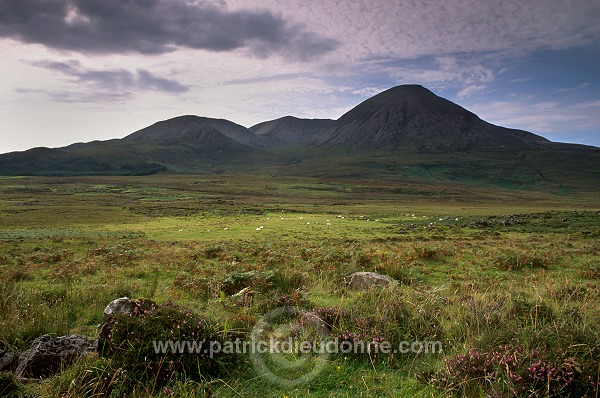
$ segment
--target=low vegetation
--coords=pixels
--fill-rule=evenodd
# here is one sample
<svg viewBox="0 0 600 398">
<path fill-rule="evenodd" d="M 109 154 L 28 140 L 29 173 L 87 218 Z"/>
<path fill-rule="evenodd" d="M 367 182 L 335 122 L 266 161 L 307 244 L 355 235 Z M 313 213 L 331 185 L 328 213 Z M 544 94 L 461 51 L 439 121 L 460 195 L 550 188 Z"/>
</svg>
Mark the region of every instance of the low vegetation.
<svg viewBox="0 0 600 398">
<path fill-rule="evenodd" d="M 587 197 L 538 197 L 534 202 L 535 193 L 507 191 L 480 192 L 449 206 L 439 187 L 412 186 L 428 194 L 421 196 L 394 194 L 393 187 L 380 188 L 381 198 L 374 199 L 361 183 L 286 180 L 275 187 L 265 186 L 262 176 L 232 188 L 226 178 L 220 181 L 178 176 L 133 181 L 125 179 L 5 179 L 0 182 L 0 350 L 23 351 L 41 334 L 63 335 L 74 333 L 100 338 L 100 353 L 84 357 L 50 378 L 40 381 L 23 381 L 4 373 L 0 379 L 0 393 L 17 396 L 64 397 L 94 396 L 203 397 L 271 396 L 276 397 L 386 396 L 427 397 L 598 397 L 600 377 L 600 216 Z M 300 322 L 310 323 L 314 316 L 323 321 L 327 335 L 341 343 L 359 341 L 377 345 L 386 341 L 396 348 L 403 342 L 442 342 L 442 352 L 338 353 L 329 356 L 317 376 L 299 385 L 277 385 L 258 376 L 249 355 L 220 353 L 212 358 L 196 354 L 156 354 L 151 341 L 167 339 L 225 341 L 249 339 L 264 314 L 283 306 L 302 309 Z M 348 290 L 343 277 L 357 271 L 372 271 L 392 277 L 401 283 L 366 291 Z M 125 296 L 135 299 L 135 313 L 103 318 L 103 310 L 111 300 Z"/>
</svg>

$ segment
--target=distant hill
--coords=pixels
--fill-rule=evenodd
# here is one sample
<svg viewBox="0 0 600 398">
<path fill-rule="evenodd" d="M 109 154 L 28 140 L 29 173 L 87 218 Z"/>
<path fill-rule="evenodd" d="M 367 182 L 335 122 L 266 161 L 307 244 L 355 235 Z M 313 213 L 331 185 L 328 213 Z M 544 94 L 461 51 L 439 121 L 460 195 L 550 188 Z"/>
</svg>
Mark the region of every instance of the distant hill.
<svg viewBox="0 0 600 398">
<path fill-rule="evenodd" d="M 279 148 L 308 141 L 336 122 L 331 119 L 302 119 L 290 116 L 286 116 L 281 118 L 260 123 L 249 128 L 250 131 L 263 139 L 268 148 Z"/>
<path fill-rule="evenodd" d="M 157 123 L 121 139 L 74 144 L 63 148 L 36 148 L 26 151 L 0 155 L 0 174 L 9 175 L 143 175 L 166 171 L 177 172 L 219 172 L 240 167 L 249 168 L 280 163 L 279 156 L 264 151 L 253 146 L 249 146 L 232 139 L 209 125 L 214 119 L 189 117 L 185 116 Z M 231 135 L 241 137 L 245 142 L 252 139 L 243 133 L 251 134 L 243 127 L 230 122 L 218 120 L 214 125 L 219 125 Z M 254 143 L 260 142 L 257 138 Z"/>
<path fill-rule="evenodd" d="M 542 148 L 549 141 L 532 133 L 500 127 L 481 120 L 477 115 L 433 93 L 420 85 L 404 85 L 389 89 L 365 101 L 346 113 L 313 140 L 313 144 L 319 146 L 341 146 L 365 150 L 379 149 L 400 150 L 428 153 L 443 153 L 478 150 L 518 150 Z"/>
<path fill-rule="evenodd" d="M 160 172 L 191 173 L 263 173 L 327 177 L 392 178 L 415 178 L 429 181 L 450 180 L 473 184 L 483 184 L 524 189 L 544 189 L 550 192 L 568 193 L 572 189 L 592 191 L 600 190 L 600 148 L 582 145 L 555 143 L 529 132 L 501 127 L 486 122 L 473 113 L 445 99 L 418 85 L 403 85 L 389 89 L 361 103 L 338 119 L 301 119 L 290 116 L 260 123 L 248 128 L 227 120 L 187 115 L 157 122 L 120 139 L 75 144 L 61 148 L 37 148 L 0 155 L 0 175 L 142 175 Z"/>
<path fill-rule="evenodd" d="M 229 138 L 239 143 L 250 146 L 259 147 L 265 146 L 261 137 L 256 135 L 246 128 L 228 120 L 185 115 L 162 121 L 156 123 L 133 133 L 123 138 L 123 142 L 137 144 L 141 143 L 146 144 L 151 143 L 165 145 L 172 145 L 180 140 L 185 139 L 184 135 L 195 132 L 204 127 L 209 127 Z"/>
</svg>

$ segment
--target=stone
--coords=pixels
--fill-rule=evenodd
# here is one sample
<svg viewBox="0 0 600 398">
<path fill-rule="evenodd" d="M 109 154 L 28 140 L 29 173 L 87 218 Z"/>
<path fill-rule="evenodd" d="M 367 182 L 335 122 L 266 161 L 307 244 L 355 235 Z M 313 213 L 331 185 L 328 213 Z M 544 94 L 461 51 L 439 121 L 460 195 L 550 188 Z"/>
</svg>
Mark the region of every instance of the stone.
<svg viewBox="0 0 600 398">
<path fill-rule="evenodd" d="M 18 353 L 14 352 L 10 352 L 0 351 L 0 372 L 6 370 L 11 370 L 16 365 L 18 358 Z"/>
<path fill-rule="evenodd" d="M 120 314 L 127 315 L 131 313 L 132 309 L 133 303 L 131 299 L 127 297 L 123 297 L 118 299 L 113 300 L 110 304 L 108 304 L 104 311 L 104 317 L 111 315 Z"/>
<path fill-rule="evenodd" d="M 398 283 L 395 279 L 385 275 L 381 275 L 373 272 L 356 272 L 344 278 L 347 287 L 352 290 L 367 290 L 374 287 L 383 287 Z"/>
<path fill-rule="evenodd" d="M 17 377 L 34 378 L 43 378 L 48 377 L 60 370 L 62 366 L 72 364 L 82 356 L 96 351 L 97 340 L 90 340 L 86 336 L 78 335 L 72 335 L 57 337 L 53 337 L 47 334 L 35 339 L 28 350 L 19 354 L 18 360 L 18 364 L 14 373 Z"/>
</svg>

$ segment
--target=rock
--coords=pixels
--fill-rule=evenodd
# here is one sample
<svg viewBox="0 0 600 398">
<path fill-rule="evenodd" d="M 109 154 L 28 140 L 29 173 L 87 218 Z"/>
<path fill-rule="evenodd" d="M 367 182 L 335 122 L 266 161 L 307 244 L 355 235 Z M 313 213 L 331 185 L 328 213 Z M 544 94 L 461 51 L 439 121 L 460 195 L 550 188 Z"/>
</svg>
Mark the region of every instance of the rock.
<svg viewBox="0 0 600 398">
<path fill-rule="evenodd" d="M 74 335 L 55 337 L 46 334 L 35 339 L 29 349 L 19 355 L 18 362 L 15 372 L 16 377 L 38 378 L 42 378 L 50 376 L 60 370 L 61 366 L 67 365 L 72 363 L 82 356 L 96 351 L 97 340 L 89 340 L 86 336 Z"/>
<path fill-rule="evenodd" d="M 356 272 L 344 278 L 346 284 L 349 289 L 356 290 L 367 290 L 373 287 L 379 286 L 383 287 L 398 283 L 395 279 L 385 275 L 381 275 L 373 272 Z"/>
<path fill-rule="evenodd" d="M 123 297 L 118 299 L 113 300 L 110 304 L 108 304 L 104 311 L 104 316 L 119 314 L 123 314 L 127 315 L 131 313 L 132 309 L 133 303 L 131 299 L 127 297 Z"/>
<path fill-rule="evenodd" d="M 6 370 L 10 370 L 15 367 L 18 359 L 18 353 L 14 352 L 10 352 L 0 351 L 0 372 Z"/>
</svg>

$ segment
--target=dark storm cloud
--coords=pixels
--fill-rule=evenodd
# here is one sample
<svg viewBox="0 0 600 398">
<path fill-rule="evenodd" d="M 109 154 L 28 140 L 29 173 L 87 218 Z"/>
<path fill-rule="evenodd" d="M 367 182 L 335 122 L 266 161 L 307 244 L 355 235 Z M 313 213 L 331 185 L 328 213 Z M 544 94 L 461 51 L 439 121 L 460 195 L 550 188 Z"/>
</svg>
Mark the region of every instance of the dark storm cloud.
<svg viewBox="0 0 600 398">
<path fill-rule="evenodd" d="M 180 0 L 0 0 L 0 36 L 16 39 L 28 43 L 38 43 L 54 48 L 93 53 L 124 53 L 133 52 L 155 54 L 173 51 L 177 46 L 214 51 L 227 51 L 245 47 L 255 55 L 263 57 L 276 52 L 296 59 L 305 60 L 332 50 L 339 44 L 335 41 L 305 30 L 302 26 L 289 24 L 283 18 L 266 11 L 230 11 L 224 6 L 201 0 L 192 1 Z"/>
<path fill-rule="evenodd" d="M 149 91 L 157 91 L 169 93 L 181 93 L 186 91 L 190 88 L 173 80 L 154 76 L 148 71 L 140 69 L 134 73 L 125 69 L 95 70 L 86 69 L 77 61 L 64 62 L 43 61 L 34 63 L 33 65 L 64 74 L 70 80 L 81 85 L 91 86 L 96 90 L 110 92 Z"/>
<path fill-rule="evenodd" d="M 165 92 L 178 93 L 183 92 L 188 90 L 189 88 L 173 80 L 157 77 L 153 75 L 149 72 L 141 69 L 137 71 L 138 82 L 139 86 L 147 89 L 151 89 Z"/>
</svg>

